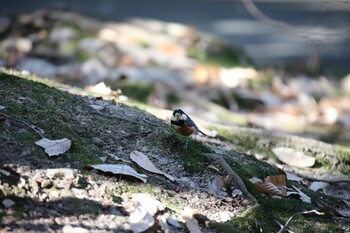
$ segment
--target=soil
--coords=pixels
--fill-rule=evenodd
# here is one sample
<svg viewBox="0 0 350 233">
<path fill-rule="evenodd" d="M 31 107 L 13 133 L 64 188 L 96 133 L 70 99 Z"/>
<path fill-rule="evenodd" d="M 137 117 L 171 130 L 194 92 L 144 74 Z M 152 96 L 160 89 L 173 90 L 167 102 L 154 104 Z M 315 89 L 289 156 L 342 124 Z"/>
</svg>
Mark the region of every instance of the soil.
<svg viewBox="0 0 350 233">
<path fill-rule="evenodd" d="M 143 110 L 125 104 L 115 99 L 105 99 L 98 97 L 77 95 L 48 86 L 31 77 L 21 78 L 9 73 L 1 73 L 0 84 L 0 105 L 5 107 L 0 113 L 0 199 L 3 204 L 0 210 L 0 232 L 130 232 L 128 220 L 132 210 L 132 193 L 147 193 L 166 206 L 165 210 L 156 214 L 170 216 L 179 222 L 179 229 L 168 223 L 171 232 L 187 232 L 181 213 L 185 207 L 190 207 L 197 213 L 196 217 L 203 232 L 255 232 L 262 228 L 264 232 L 278 231 L 279 227 L 270 218 L 277 219 L 281 222 L 285 221 L 296 212 L 318 208 L 320 195 L 323 202 L 341 203 L 322 195 L 309 193 L 315 200 L 313 204 L 306 204 L 295 198 L 287 198 L 277 199 L 259 194 L 248 180 L 253 176 L 261 177 L 277 174 L 278 169 L 249 155 L 237 152 L 235 145 L 223 139 L 211 139 L 197 136 L 189 141 L 189 148 L 186 152 L 182 147 L 185 139 L 175 134 L 168 123 Z M 250 191 L 258 200 L 260 205 L 259 209 L 249 209 L 252 203 L 241 195 L 233 195 L 231 191 L 220 187 L 223 198 L 213 194 L 213 188 L 225 173 L 217 164 L 212 164 L 198 152 L 219 151 L 228 155 L 227 160 L 242 178 Z M 346 226 L 342 219 L 327 216 L 323 217 L 317 216 L 298 218 L 289 228 L 296 232 L 317 232 L 346 231 Z M 132 177 L 99 172 L 93 169 L 89 165 L 102 163 L 109 164 L 128 164 L 139 172 L 148 175 L 148 181 L 144 183 Z M 42 148 L 34 144 L 41 138 L 32 128 L 51 140 L 66 138 L 72 140 L 72 146 L 67 152 L 59 156 L 49 157 Z M 174 183 L 161 175 L 148 172 L 130 161 L 130 153 L 136 149 L 149 157 L 156 167 L 178 179 Z M 145 232 L 160 232 L 165 229 L 157 222 Z M 13 200 L 13 205 L 5 206 L 4 201 L 8 199 Z"/>
</svg>

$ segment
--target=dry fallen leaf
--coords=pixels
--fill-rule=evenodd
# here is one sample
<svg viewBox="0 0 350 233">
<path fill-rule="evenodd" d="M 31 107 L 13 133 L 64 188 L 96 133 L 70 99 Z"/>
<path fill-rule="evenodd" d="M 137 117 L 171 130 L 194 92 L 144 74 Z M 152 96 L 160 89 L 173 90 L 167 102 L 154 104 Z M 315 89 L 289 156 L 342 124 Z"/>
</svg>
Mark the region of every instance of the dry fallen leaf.
<svg viewBox="0 0 350 233">
<path fill-rule="evenodd" d="M 283 192 L 276 186 L 273 183 L 269 182 L 260 182 L 262 183 L 257 183 L 255 184 L 258 190 L 262 193 L 270 195 L 275 195 L 283 196 L 287 195 Z"/>
<path fill-rule="evenodd" d="M 310 156 L 305 155 L 303 152 L 297 151 L 290 148 L 280 147 L 278 148 L 273 148 L 272 151 L 278 158 L 281 161 L 286 164 L 297 167 L 310 167 L 314 165 L 315 163 L 315 158 Z"/>
<path fill-rule="evenodd" d="M 309 187 L 310 190 L 316 191 L 320 189 L 323 189 L 329 186 L 329 183 L 321 181 L 314 181 L 316 182 L 312 182 Z"/>
<path fill-rule="evenodd" d="M 177 228 L 183 228 L 183 226 L 174 218 L 170 216 L 168 217 L 167 218 L 167 222 L 168 224 Z"/>
<path fill-rule="evenodd" d="M 140 193 L 134 193 L 136 194 L 131 194 L 132 200 L 136 202 L 139 202 L 151 215 L 155 215 L 158 211 L 162 211 L 165 210 L 165 205 L 159 201 L 155 199 L 155 198 L 148 194 Z"/>
<path fill-rule="evenodd" d="M 90 86 L 86 87 L 87 90 L 94 93 L 102 95 L 108 95 L 112 93 L 110 92 L 112 92 L 110 87 L 106 86 L 107 85 L 103 82 L 102 82 L 98 83 L 98 84 L 94 86 Z"/>
<path fill-rule="evenodd" d="M 36 140 L 35 144 L 44 148 L 46 153 L 51 157 L 52 156 L 57 156 L 57 155 L 65 153 L 69 149 L 71 145 L 71 141 L 70 140 L 66 138 L 57 140 L 52 140 L 45 138 L 42 139 L 37 141 Z"/>
<path fill-rule="evenodd" d="M 268 195 L 273 195 L 286 196 L 286 180 L 284 175 L 277 175 L 275 176 L 271 176 L 267 177 L 264 181 L 258 182 L 255 183 L 257 189 L 261 192 Z"/>
<path fill-rule="evenodd" d="M 311 203 L 311 198 L 304 193 L 299 189 L 297 187 L 293 186 L 293 188 L 297 191 L 295 192 L 290 192 L 286 193 L 289 195 L 287 196 L 292 195 L 298 195 L 299 197 L 302 201 L 307 203 Z"/>
<path fill-rule="evenodd" d="M 134 208 L 130 215 L 128 220 L 130 228 L 133 232 L 142 232 L 148 229 L 154 224 L 155 220 L 154 218 L 157 216 L 159 223 L 165 232 L 169 228 L 166 222 L 166 218 L 161 217 L 164 215 L 158 215 L 159 211 L 165 211 L 165 205 L 157 200 L 149 194 L 139 193 L 135 194 L 130 194 L 129 198 L 134 204 Z"/>
<path fill-rule="evenodd" d="M 296 182 L 300 182 L 304 180 L 304 178 L 302 178 L 295 174 L 290 172 L 285 171 L 286 176 L 287 180 L 296 181 Z"/>
<path fill-rule="evenodd" d="M 185 207 L 181 214 L 185 222 L 187 228 L 190 233 L 201 233 L 201 231 L 197 221 L 193 216 L 195 213 L 195 212 L 192 208 L 188 207 Z"/>
<path fill-rule="evenodd" d="M 138 173 L 138 172 L 131 167 L 127 165 L 123 164 L 97 164 L 95 165 L 91 165 L 92 168 L 99 170 L 103 172 L 110 172 L 114 174 L 120 174 L 132 176 L 141 180 L 145 183 L 146 183 L 147 179 L 147 175 Z"/>
<path fill-rule="evenodd" d="M 154 217 L 138 202 L 135 207 L 134 211 L 130 213 L 128 220 L 130 227 L 131 230 L 136 233 L 145 231 L 146 230 L 151 227 L 154 223 Z"/>
<path fill-rule="evenodd" d="M 169 180 L 174 181 L 176 180 L 176 178 L 164 172 L 163 172 L 157 168 L 155 166 L 149 159 L 146 155 L 140 152 L 135 150 L 136 151 L 131 152 L 130 156 L 131 160 L 132 160 L 136 163 L 141 167 L 150 172 L 156 173 L 157 174 L 161 174 L 168 178 Z"/>
<path fill-rule="evenodd" d="M 157 220 L 159 225 L 164 233 L 170 233 L 171 231 L 171 229 L 168 223 L 167 222 L 167 216 L 163 215 L 159 215 L 158 217 L 157 215 Z"/>
</svg>

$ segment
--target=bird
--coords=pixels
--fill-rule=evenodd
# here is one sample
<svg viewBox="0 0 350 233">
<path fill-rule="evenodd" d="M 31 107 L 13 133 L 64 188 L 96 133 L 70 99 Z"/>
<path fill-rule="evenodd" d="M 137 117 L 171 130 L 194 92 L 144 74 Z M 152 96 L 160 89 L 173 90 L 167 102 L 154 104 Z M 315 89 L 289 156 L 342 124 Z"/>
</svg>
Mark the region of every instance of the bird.
<svg viewBox="0 0 350 233">
<path fill-rule="evenodd" d="M 180 134 L 184 136 L 189 136 L 197 132 L 199 132 L 204 135 L 208 136 L 200 130 L 192 119 L 181 109 L 175 109 L 172 114 L 170 122 L 172 127 Z M 188 146 L 188 138 L 186 138 L 186 143 L 185 141 L 184 149 L 187 150 Z"/>
</svg>

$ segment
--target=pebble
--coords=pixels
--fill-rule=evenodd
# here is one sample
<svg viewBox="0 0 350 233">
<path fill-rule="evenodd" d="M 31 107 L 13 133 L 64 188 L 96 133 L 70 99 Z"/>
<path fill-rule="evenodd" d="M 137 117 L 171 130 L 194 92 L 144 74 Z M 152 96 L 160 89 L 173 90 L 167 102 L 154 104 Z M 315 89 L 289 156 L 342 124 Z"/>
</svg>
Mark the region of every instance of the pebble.
<svg viewBox="0 0 350 233">
<path fill-rule="evenodd" d="M 8 198 L 7 198 L 3 200 L 2 203 L 3 204 L 5 208 L 10 208 L 15 205 L 15 202 Z"/>
<path fill-rule="evenodd" d="M 89 230 L 81 227 L 73 227 L 70 225 L 65 225 L 62 229 L 62 233 L 89 233 Z"/>
</svg>

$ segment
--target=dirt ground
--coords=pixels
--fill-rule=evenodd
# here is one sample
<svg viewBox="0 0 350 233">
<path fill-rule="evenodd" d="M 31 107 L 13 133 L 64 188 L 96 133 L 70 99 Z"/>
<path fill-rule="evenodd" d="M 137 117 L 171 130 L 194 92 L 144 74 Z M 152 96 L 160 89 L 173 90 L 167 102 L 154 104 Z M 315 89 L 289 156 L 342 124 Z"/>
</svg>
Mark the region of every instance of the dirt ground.
<svg viewBox="0 0 350 233">
<path fill-rule="evenodd" d="M 201 232 L 261 232 L 279 231 L 279 227 L 271 218 L 284 222 L 293 214 L 304 210 L 318 208 L 321 202 L 339 203 L 339 201 L 317 194 L 307 193 L 317 200 L 312 203 L 306 204 L 295 198 L 274 199 L 257 193 L 253 185 L 247 180 L 253 176 L 261 177 L 278 174 L 278 169 L 249 155 L 237 152 L 236 144 L 220 139 L 213 139 L 197 136 L 189 142 L 189 150 L 184 151 L 182 147 L 184 139 L 174 133 L 168 123 L 144 111 L 113 100 L 105 100 L 99 97 L 74 95 L 37 82 L 2 73 L 0 80 L 1 113 L 0 126 L 0 199 L 2 203 L 0 211 L 0 232 L 127 232 L 131 230 L 129 218 L 134 207 L 133 193 L 146 193 L 165 205 L 166 209 L 156 212 L 154 225 L 145 232 L 187 232 L 183 211 L 187 206 L 196 212 L 195 218 L 200 225 Z M 258 200 L 260 208 L 250 211 L 251 201 L 239 194 L 233 194 L 231 190 L 222 190 L 222 197 L 211 194 L 221 175 L 226 175 L 217 163 L 212 164 L 198 153 L 215 151 L 229 155 L 228 161 L 242 178 L 250 191 Z M 291 229 L 295 232 L 340 232 L 349 230 L 346 226 L 343 218 L 328 215 L 324 216 L 301 217 L 291 224 Z M 72 142 L 71 148 L 63 155 L 50 157 L 34 142 L 41 138 L 35 130 L 50 139 L 69 138 Z M 146 184 L 132 177 L 99 172 L 93 169 L 89 165 L 102 163 L 109 164 L 126 164 L 148 176 Z M 145 171 L 130 160 L 130 153 L 136 150 L 142 152 L 162 171 L 177 178 L 173 183 L 164 176 Z M 167 229 L 161 223 L 160 216 L 168 217 Z M 169 223 L 169 218 L 173 218 L 178 225 Z"/>
</svg>

